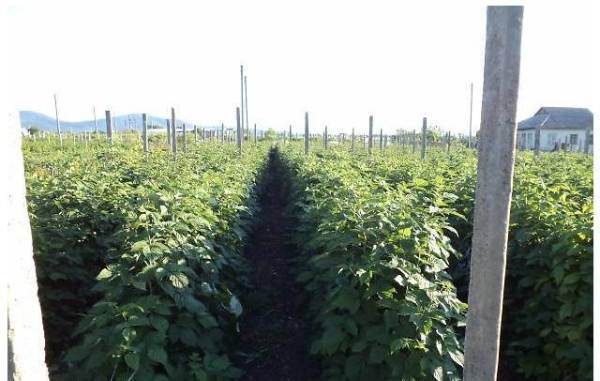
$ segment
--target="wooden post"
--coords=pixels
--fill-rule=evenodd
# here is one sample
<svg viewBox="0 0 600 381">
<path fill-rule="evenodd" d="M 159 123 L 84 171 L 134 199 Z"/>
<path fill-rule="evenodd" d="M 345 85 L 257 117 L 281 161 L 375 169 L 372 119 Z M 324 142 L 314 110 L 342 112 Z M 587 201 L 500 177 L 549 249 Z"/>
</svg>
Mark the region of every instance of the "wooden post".
<svg viewBox="0 0 600 381">
<path fill-rule="evenodd" d="M 309 151 L 309 119 L 308 112 L 305 112 L 305 131 L 304 135 L 305 151 L 305 155 L 308 155 Z"/>
<path fill-rule="evenodd" d="M 384 139 L 383 148 L 385 149 L 387 147 L 388 143 L 388 135 L 386 135 L 388 134 L 384 135 Z"/>
<path fill-rule="evenodd" d="M 61 149 L 63 146 L 63 142 L 59 117 L 56 94 L 54 94 L 55 115 L 56 121 L 56 125 L 57 131 L 59 138 Z"/>
<path fill-rule="evenodd" d="M 186 126 L 184 122 L 182 126 L 183 132 L 183 151 L 186 152 L 187 150 L 186 130 Z"/>
<path fill-rule="evenodd" d="M 326 125 L 325 127 L 323 137 L 323 145 L 326 150 L 328 147 L 328 130 Z"/>
<path fill-rule="evenodd" d="M 242 135 L 243 131 L 242 129 L 241 122 L 240 107 L 236 108 L 237 131 L 237 141 L 238 151 L 240 155 L 242 152 Z"/>
<path fill-rule="evenodd" d="M 355 129 L 353 128 L 352 127 L 351 144 L 351 150 L 354 151 L 355 147 Z"/>
<path fill-rule="evenodd" d="M 105 110 L 105 116 L 107 132 L 107 140 L 109 144 L 112 144 L 112 133 L 113 135 L 112 122 L 111 114 L 110 110 Z"/>
<path fill-rule="evenodd" d="M 225 138 L 224 133 L 225 133 L 224 128 L 224 123 L 222 123 L 221 128 L 221 143 L 224 143 L 225 142 Z"/>
<path fill-rule="evenodd" d="M 147 125 L 147 117 L 146 113 L 142 113 L 142 133 L 143 147 L 143 151 L 147 154 L 148 150 L 148 144 Z"/>
<path fill-rule="evenodd" d="M 416 131 L 417 130 L 413 129 L 412 140 L 412 152 L 415 153 L 416 151 L 416 144 L 417 146 L 416 137 Z"/>
<path fill-rule="evenodd" d="M 243 120 L 244 112 L 244 70 L 243 65 L 240 65 L 240 81 L 241 91 L 240 95 L 241 99 L 241 118 L 240 123 L 241 131 L 244 131 L 244 118 Z"/>
<path fill-rule="evenodd" d="M 372 154 L 373 140 L 373 115 L 369 116 L 369 125 L 368 144 L 368 154 L 370 155 Z"/>
<path fill-rule="evenodd" d="M 422 161 L 425 157 L 426 146 L 427 126 L 427 119 L 425 116 L 423 119 L 422 129 L 421 140 L 421 159 Z"/>
<path fill-rule="evenodd" d="M 289 138 L 291 143 L 292 139 L 292 135 L 293 137 L 292 132 L 292 125 L 289 125 Z"/>
<path fill-rule="evenodd" d="M 447 150 L 448 154 L 450 152 L 451 142 L 451 135 L 450 131 L 448 131 L 447 136 Z"/>
<path fill-rule="evenodd" d="M 244 75 L 244 90 L 245 106 L 244 104 L 245 125 L 247 133 L 246 133 L 248 142 L 250 139 L 250 126 L 248 120 L 248 104 L 247 83 L 247 77 L 248 76 Z"/>
<path fill-rule="evenodd" d="M 471 83 L 470 86 L 470 105 L 469 124 L 469 133 L 468 148 L 472 148 L 472 124 L 473 104 L 473 83 Z"/>
<path fill-rule="evenodd" d="M 475 202 L 469 292 L 469 307 L 466 327 L 464 381 L 496 380 L 502 309 L 506 254 L 512 190 L 515 149 L 516 116 L 519 80 L 521 37 L 523 6 L 487 6 L 486 44 L 481 128 L 480 133 Z"/>
<path fill-rule="evenodd" d="M 383 149 L 383 131 L 384 130 L 380 129 L 379 140 L 379 146 L 381 152 Z"/>
<path fill-rule="evenodd" d="M 95 107 L 94 105 L 93 110 L 94 123 L 95 129 L 95 133 L 97 137 L 98 134 L 98 130 L 97 117 Z"/>
<path fill-rule="evenodd" d="M 171 109 L 171 146 L 173 154 L 174 159 L 176 159 L 177 149 L 177 143 L 176 126 L 176 122 L 175 111 L 173 107 Z"/>
<path fill-rule="evenodd" d="M 167 141 L 169 148 L 171 147 L 171 133 L 170 126 L 170 122 L 167 118 L 166 123 Z"/>
</svg>

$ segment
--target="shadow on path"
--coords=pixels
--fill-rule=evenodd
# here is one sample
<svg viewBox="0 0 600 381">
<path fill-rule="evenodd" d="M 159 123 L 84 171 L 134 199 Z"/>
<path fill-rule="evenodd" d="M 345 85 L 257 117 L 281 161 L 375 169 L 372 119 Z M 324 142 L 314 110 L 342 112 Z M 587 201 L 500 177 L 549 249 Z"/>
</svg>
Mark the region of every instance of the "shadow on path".
<svg viewBox="0 0 600 381">
<path fill-rule="evenodd" d="M 309 343 L 309 322 L 304 318 L 302 289 L 295 280 L 295 275 L 290 262 L 298 253 L 289 242 L 289 231 L 293 229 L 292 222 L 286 215 L 286 207 L 289 201 L 290 179 L 276 149 L 269 153 L 269 160 L 259 184 L 259 204 L 261 209 L 257 224 L 245 253 L 252 267 L 250 278 L 255 288 L 245 299 L 248 314 L 241 329 L 241 351 L 246 355 L 239 365 L 244 371 L 243 381 L 286 381 L 315 380 L 319 378 L 318 366 L 308 353 Z"/>
</svg>

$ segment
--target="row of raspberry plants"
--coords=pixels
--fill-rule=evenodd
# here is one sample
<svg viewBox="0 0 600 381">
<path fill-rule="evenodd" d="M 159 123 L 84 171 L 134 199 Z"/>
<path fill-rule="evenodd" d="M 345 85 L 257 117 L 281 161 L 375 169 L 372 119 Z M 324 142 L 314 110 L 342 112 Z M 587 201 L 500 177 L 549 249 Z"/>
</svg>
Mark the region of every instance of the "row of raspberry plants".
<svg viewBox="0 0 600 381">
<path fill-rule="evenodd" d="M 315 337 L 310 351 L 322 359 L 325 379 L 380 379 L 459 380 L 462 363 L 462 346 L 454 329 L 464 322 L 465 305 L 459 301 L 447 271 L 449 258 L 453 253 L 447 233 L 453 229 L 447 224 L 448 215 L 455 212 L 446 206 L 455 196 L 440 192 L 427 181 L 402 182 L 395 186 L 374 175 L 370 161 L 353 159 L 341 150 L 304 157 L 292 149 L 284 153 L 296 182 L 296 212 L 301 223 L 296 240 L 305 253 L 299 277 L 311 297 L 310 314 L 315 323 Z"/>
<path fill-rule="evenodd" d="M 46 335 L 49 340 L 49 359 L 58 378 L 89 378 L 90 374 L 102 379 L 191 379 L 206 380 L 238 377 L 240 373 L 227 358 L 242 310 L 237 294 L 245 285 L 245 263 L 239 254 L 254 211 L 254 179 L 264 157 L 263 150 L 248 149 L 239 160 L 233 147 L 201 145 L 179 156 L 175 164 L 168 152 L 155 152 L 146 157 L 140 151 L 129 146 L 75 148 L 61 152 L 49 149 L 42 142 L 25 147 L 29 202 Z"/>
</svg>

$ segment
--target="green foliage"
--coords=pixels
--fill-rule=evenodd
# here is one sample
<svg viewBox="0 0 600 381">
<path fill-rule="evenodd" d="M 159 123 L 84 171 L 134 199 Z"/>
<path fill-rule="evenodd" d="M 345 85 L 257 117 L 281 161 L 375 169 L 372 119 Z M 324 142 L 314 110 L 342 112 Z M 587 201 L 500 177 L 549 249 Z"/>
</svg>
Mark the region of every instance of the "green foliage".
<svg viewBox="0 0 600 381">
<path fill-rule="evenodd" d="M 256 174 L 264 157 L 262 148 L 248 148 L 240 159 L 233 146 L 200 145 L 191 152 L 180 154 L 175 164 L 170 153 L 158 151 L 146 158 L 138 149 L 117 145 L 111 148 L 96 147 L 88 152 L 74 149 L 48 157 L 42 145 L 26 147 L 29 197 L 36 248 L 36 260 L 40 277 L 40 291 L 47 334 L 59 340 L 52 357 L 53 373 L 64 379 L 89 379 L 90 374 L 99 379 L 183 379 L 210 380 L 236 378 L 241 374 L 228 359 L 243 309 L 236 295 L 246 286 L 246 267 L 240 252 L 255 209 L 253 187 Z M 73 301 L 86 301 L 80 305 L 73 305 Z"/>
<path fill-rule="evenodd" d="M 462 346 L 453 328 L 464 323 L 465 305 L 458 300 L 450 277 L 446 272 L 449 258 L 454 251 L 446 234 L 448 215 L 454 213 L 447 205 L 455 196 L 439 192 L 433 184 L 423 179 L 399 183 L 385 181 L 377 165 L 341 152 L 321 153 L 307 158 L 290 151 L 286 155 L 296 172 L 297 196 L 296 205 L 300 216 L 301 226 L 297 239 L 303 246 L 307 257 L 299 276 L 311 298 L 311 310 L 316 326 L 311 352 L 323 358 L 326 379 L 346 379 L 350 380 L 379 379 L 459 380 L 462 363 Z"/>
</svg>

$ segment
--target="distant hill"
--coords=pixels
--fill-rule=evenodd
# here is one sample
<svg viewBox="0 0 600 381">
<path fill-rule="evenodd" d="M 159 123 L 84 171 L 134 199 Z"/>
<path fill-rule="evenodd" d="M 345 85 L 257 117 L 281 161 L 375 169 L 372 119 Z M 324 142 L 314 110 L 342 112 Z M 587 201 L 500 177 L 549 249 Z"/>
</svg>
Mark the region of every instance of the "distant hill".
<svg viewBox="0 0 600 381">
<path fill-rule="evenodd" d="M 56 129 L 56 123 L 55 118 L 33 111 L 20 111 L 20 115 L 21 127 L 28 128 L 33 126 L 45 131 L 50 131 L 54 132 Z M 130 130 L 142 130 L 142 119 L 141 114 L 126 114 L 124 115 L 116 115 L 112 116 L 113 122 L 113 129 L 117 131 Z M 78 121 L 74 122 L 60 120 L 61 131 L 68 132 L 74 132 L 95 131 L 95 124 L 93 120 Z M 159 126 L 166 129 L 166 118 L 159 117 L 148 115 L 147 118 L 149 126 Z M 98 131 L 106 131 L 106 123 L 105 118 L 98 118 L 97 123 Z M 177 120 L 177 125 L 180 127 L 183 122 L 191 129 L 195 124 L 187 121 Z M 216 129 L 221 127 L 211 126 L 213 127 L 201 126 L 206 129 Z"/>
</svg>

